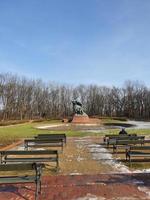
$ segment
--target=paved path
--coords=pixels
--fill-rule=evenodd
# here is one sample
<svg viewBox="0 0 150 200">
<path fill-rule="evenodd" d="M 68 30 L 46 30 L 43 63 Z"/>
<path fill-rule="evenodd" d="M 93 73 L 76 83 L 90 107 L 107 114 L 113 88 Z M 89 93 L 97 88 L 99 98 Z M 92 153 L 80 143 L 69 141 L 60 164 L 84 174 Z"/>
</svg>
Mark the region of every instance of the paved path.
<svg viewBox="0 0 150 200">
<path fill-rule="evenodd" d="M 109 175 L 105 174 L 99 175 L 88 175 L 52 176 L 47 176 L 42 179 L 42 193 L 40 196 L 39 200 L 146 200 L 150 199 L 148 192 L 150 193 L 150 191 L 145 190 L 144 183 L 148 187 L 150 187 L 150 174 L 143 175 L 139 174 L 134 175 L 128 174 L 114 174 Z M 16 185 L 4 186 L 0 188 L 0 200 L 34 200 L 34 185 L 32 184 L 25 185 Z"/>
<path fill-rule="evenodd" d="M 131 171 L 123 165 L 114 161 L 110 153 L 105 149 L 97 144 L 100 142 L 99 138 L 89 137 L 85 137 L 83 138 L 69 138 L 66 146 L 62 155 L 60 155 L 60 167 L 61 169 L 59 173 L 52 176 L 46 171 L 44 176 L 42 178 L 42 193 L 39 200 L 146 200 L 150 199 L 150 173 L 138 173 L 140 174 L 126 173 Z M 0 200 L 34 200 L 34 184 L 11 184 L 9 185 L 0 185 Z"/>
</svg>

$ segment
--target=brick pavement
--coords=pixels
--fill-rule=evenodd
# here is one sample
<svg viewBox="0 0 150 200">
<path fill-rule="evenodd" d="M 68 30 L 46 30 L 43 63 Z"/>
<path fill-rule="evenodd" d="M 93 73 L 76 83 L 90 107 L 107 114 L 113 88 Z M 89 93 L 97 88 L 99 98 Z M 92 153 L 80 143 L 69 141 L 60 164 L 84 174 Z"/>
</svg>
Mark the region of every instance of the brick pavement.
<svg viewBox="0 0 150 200">
<path fill-rule="evenodd" d="M 62 154 L 60 158 L 61 162 L 60 163 L 61 175 L 49 176 L 42 176 L 42 193 L 40 196 L 39 200 L 108 200 L 146 200 L 150 199 L 150 173 L 144 174 L 107 174 L 107 173 L 108 171 L 113 173 L 113 166 L 108 167 L 108 166 L 101 162 L 93 160 L 91 156 L 88 151 L 87 146 L 94 143 L 90 138 L 86 138 L 86 140 L 80 139 L 75 139 L 73 138 L 68 140 L 67 147 L 65 147 L 63 155 Z M 0 200 L 33 200 L 34 196 L 35 184 L 10 184 L 8 185 L 0 185 Z M 66 172 L 70 173 L 76 171 L 76 168 L 79 173 L 87 175 L 72 175 L 66 174 Z M 106 174 L 101 173 L 105 170 Z"/>
<path fill-rule="evenodd" d="M 135 175 L 127 174 L 100 174 L 98 175 L 70 175 L 62 176 L 64 175 L 56 176 L 46 176 L 42 178 L 42 193 L 40 196 L 39 200 L 97 200 L 101 199 L 102 200 L 111 199 L 115 200 L 119 199 L 126 200 L 146 200 L 150 199 L 150 196 L 144 192 L 140 191 L 139 187 L 145 187 L 150 189 L 150 174 L 145 174 L 141 175 L 139 174 Z M 11 184 L 9 185 L 0 185 L 0 200 L 34 200 L 34 184 Z"/>
</svg>

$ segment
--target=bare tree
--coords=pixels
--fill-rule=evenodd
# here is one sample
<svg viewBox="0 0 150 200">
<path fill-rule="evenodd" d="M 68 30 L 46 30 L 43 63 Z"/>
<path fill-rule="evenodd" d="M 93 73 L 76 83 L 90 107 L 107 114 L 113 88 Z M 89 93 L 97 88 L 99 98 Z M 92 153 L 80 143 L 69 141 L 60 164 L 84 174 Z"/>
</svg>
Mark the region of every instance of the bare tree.
<svg viewBox="0 0 150 200">
<path fill-rule="evenodd" d="M 65 84 L 59 84 L 51 82 L 49 83 L 45 83 L 41 80 L 31 80 L 24 77 L 18 77 L 17 75 L 7 74 L 0 74 L 0 120 L 20 119 L 51 118 L 62 118 L 68 116 L 72 114 L 72 107 L 71 100 L 75 98 L 80 98 L 83 104 L 85 112 L 91 116 L 95 115 L 102 116 L 125 116 L 130 118 L 141 119 L 150 119 L 150 89 L 146 87 L 143 83 L 130 81 L 125 82 L 125 86 L 121 88 L 117 87 L 109 87 L 94 85 L 83 85 L 73 86 Z"/>
</svg>

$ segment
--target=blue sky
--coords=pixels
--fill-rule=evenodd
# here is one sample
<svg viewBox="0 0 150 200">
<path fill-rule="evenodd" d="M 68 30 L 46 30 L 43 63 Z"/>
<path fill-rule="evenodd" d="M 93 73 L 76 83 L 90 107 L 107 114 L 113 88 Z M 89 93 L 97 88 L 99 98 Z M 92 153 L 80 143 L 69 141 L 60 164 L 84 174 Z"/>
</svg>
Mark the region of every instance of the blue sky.
<svg viewBox="0 0 150 200">
<path fill-rule="evenodd" d="M 55 81 L 60 83 L 79 84 L 87 84 L 110 85 L 122 86 L 125 80 L 138 80 L 143 82 L 150 87 L 150 0 L 12 0 L 0 0 L 0 72 L 9 72 L 26 76 L 30 78 L 40 78 L 46 81 Z"/>
</svg>

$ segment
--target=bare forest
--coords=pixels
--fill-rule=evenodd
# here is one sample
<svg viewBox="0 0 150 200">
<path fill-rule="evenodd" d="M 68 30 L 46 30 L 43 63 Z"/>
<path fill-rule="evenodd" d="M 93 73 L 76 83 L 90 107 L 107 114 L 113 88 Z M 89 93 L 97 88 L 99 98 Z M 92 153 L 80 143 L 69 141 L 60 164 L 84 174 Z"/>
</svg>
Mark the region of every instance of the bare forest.
<svg viewBox="0 0 150 200">
<path fill-rule="evenodd" d="M 80 98 L 84 108 L 85 112 L 90 116 L 97 116 L 120 117 L 125 117 L 135 119 L 150 119 L 150 89 L 143 84 L 138 82 L 126 81 L 123 87 L 116 87 L 114 86 L 110 87 L 95 85 L 82 85 L 74 86 L 66 84 L 59 84 L 51 82 L 45 83 L 41 80 L 33 80 L 23 77 L 18 77 L 17 75 L 7 74 L 0 74 L 0 120 L 7 120 L 16 119 L 20 120 L 29 119 L 50 118 L 57 119 L 67 117 L 71 115 L 73 111 L 72 108 L 71 100 L 76 98 Z"/>
</svg>

